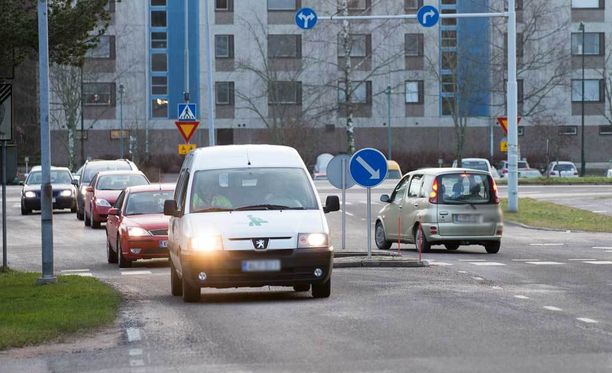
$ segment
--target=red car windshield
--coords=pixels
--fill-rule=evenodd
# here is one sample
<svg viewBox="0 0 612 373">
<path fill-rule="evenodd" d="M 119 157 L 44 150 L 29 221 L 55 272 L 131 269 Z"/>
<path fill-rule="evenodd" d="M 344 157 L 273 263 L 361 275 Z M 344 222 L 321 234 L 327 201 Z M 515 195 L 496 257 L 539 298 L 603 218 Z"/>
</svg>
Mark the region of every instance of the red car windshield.
<svg viewBox="0 0 612 373">
<path fill-rule="evenodd" d="M 174 191 L 153 191 L 149 192 L 144 192 L 130 193 L 128 197 L 127 204 L 125 210 L 125 215 L 157 214 L 163 213 L 164 201 L 173 198 Z"/>
</svg>

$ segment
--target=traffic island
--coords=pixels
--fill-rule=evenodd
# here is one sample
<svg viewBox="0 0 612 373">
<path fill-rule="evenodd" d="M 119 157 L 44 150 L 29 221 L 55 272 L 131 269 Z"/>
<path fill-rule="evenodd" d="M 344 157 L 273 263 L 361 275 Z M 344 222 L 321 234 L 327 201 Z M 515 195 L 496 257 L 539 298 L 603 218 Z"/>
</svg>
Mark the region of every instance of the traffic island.
<svg viewBox="0 0 612 373">
<path fill-rule="evenodd" d="M 355 268 L 359 267 L 364 268 L 387 268 L 410 267 L 428 267 L 429 263 L 423 260 L 419 260 L 418 258 L 395 255 L 372 255 L 369 259 L 366 252 L 365 255 L 354 256 L 334 257 L 334 261 L 333 268 Z"/>
</svg>

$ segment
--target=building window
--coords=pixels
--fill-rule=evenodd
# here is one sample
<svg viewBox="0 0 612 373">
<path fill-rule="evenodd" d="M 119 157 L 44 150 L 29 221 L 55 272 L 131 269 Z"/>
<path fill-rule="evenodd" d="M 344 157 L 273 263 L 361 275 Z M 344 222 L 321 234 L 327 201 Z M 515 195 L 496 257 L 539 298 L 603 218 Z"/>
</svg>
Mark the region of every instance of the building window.
<svg viewBox="0 0 612 373">
<path fill-rule="evenodd" d="M 603 80 L 591 79 L 584 79 L 584 102 L 602 102 L 603 97 L 602 92 L 603 84 Z M 582 102 L 582 80 L 578 79 L 572 79 L 572 102 Z"/>
<path fill-rule="evenodd" d="M 603 9 L 603 7 L 604 1 L 598 0 L 572 0 L 572 8 L 577 9 Z"/>
<path fill-rule="evenodd" d="M 268 10 L 271 11 L 278 11 L 276 10 L 287 11 L 296 10 L 296 0 L 268 0 Z"/>
<path fill-rule="evenodd" d="M 287 81 L 274 81 L 270 83 L 269 100 L 269 104 L 301 104 L 301 82 Z"/>
<path fill-rule="evenodd" d="M 405 34 L 405 56 L 423 56 L 423 52 L 424 48 L 423 43 L 423 34 L 418 34 L 413 33 L 409 34 Z"/>
<path fill-rule="evenodd" d="M 455 104 L 456 98 L 453 96 L 443 96 L 442 99 L 442 115 L 452 115 L 455 111 Z"/>
<path fill-rule="evenodd" d="M 523 1 L 521 0 L 515 0 L 515 10 L 522 10 L 523 8 Z M 508 10 L 508 1 L 506 0 L 504 4 L 504 10 Z"/>
<path fill-rule="evenodd" d="M 152 101 L 152 117 L 155 118 L 167 118 L 168 116 L 168 101 L 167 99 L 159 98 L 154 98 Z"/>
<path fill-rule="evenodd" d="M 218 11 L 228 11 L 230 10 L 230 6 L 229 1 L 231 0 L 215 0 L 215 10 Z"/>
<path fill-rule="evenodd" d="M 167 48 L 167 33 L 165 32 L 152 32 L 151 35 L 151 48 L 154 49 L 163 49 Z"/>
<path fill-rule="evenodd" d="M 456 5 L 456 0 L 441 0 L 441 4 L 444 5 Z"/>
<path fill-rule="evenodd" d="M 166 0 L 151 0 L 151 6 L 166 6 Z"/>
<path fill-rule="evenodd" d="M 441 18 L 440 22 L 442 26 L 455 26 L 457 23 L 457 19 L 455 18 Z M 453 9 L 442 9 L 441 12 L 443 14 L 455 14 L 457 10 Z"/>
<path fill-rule="evenodd" d="M 88 106 L 115 106 L 115 83 L 83 83 L 84 104 Z"/>
<path fill-rule="evenodd" d="M 523 38 L 523 34 L 521 33 L 517 33 L 516 36 L 516 57 L 519 58 L 523 57 L 524 53 L 523 52 L 524 47 Z M 504 59 L 507 60 L 508 54 L 508 37 L 507 33 L 504 33 Z"/>
<path fill-rule="evenodd" d="M 420 8 L 423 6 L 423 0 L 405 0 L 405 10 L 410 13 L 415 13 Z"/>
<path fill-rule="evenodd" d="M 612 125 L 602 125 L 600 126 L 599 127 L 599 135 L 612 135 Z"/>
<path fill-rule="evenodd" d="M 347 2 L 347 6 L 348 10 L 365 10 L 367 7 L 366 0 L 348 0 Z"/>
<path fill-rule="evenodd" d="M 268 58 L 301 58 L 301 35 L 268 35 Z"/>
<path fill-rule="evenodd" d="M 604 33 L 584 33 L 584 47 L 582 44 L 582 33 L 571 33 L 571 41 L 572 55 L 582 55 L 584 52 L 584 55 L 603 55 Z"/>
<path fill-rule="evenodd" d="M 216 105 L 234 105 L 234 82 L 215 82 L 216 101 Z"/>
<path fill-rule="evenodd" d="M 447 48 L 456 48 L 457 46 L 457 32 L 453 30 L 443 30 L 441 33 L 441 39 L 442 47 Z"/>
<path fill-rule="evenodd" d="M 447 93 L 455 93 L 456 91 L 456 84 L 455 77 L 452 75 L 442 75 L 441 80 L 441 84 L 442 92 Z"/>
<path fill-rule="evenodd" d="M 368 52 L 368 45 L 367 41 L 369 35 L 363 34 L 352 34 L 349 36 L 351 39 L 350 45 L 351 43 L 350 56 L 353 57 L 365 57 Z M 346 57 L 342 38 L 339 34 L 338 39 L 338 56 L 342 57 Z"/>
<path fill-rule="evenodd" d="M 351 89 L 352 89 L 350 102 L 354 104 L 366 104 L 371 102 L 371 81 L 351 81 Z M 344 82 L 339 82 L 338 89 L 338 98 L 340 103 L 347 103 L 346 90 Z"/>
<path fill-rule="evenodd" d="M 234 58 L 234 35 L 215 35 L 215 58 Z"/>
<path fill-rule="evenodd" d="M 98 43 L 95 47 L 87 50 L 85 56 L 86 58 L 99 59 L 111 59 L 115 58 L 115 36 L 108 36 L 100 36 Z"/>
<path fill-rule="evenodd" d="M 559 134 L 562 135 L 567 135 L 571 136 L 573 135 L 577 135 L 577 126 L 560 126 L 559 129 Z"/>
<path fill-rule="evenodd" d="M 441 60 L 442 69 L 449 70 L 454 70 L 457 66 L 457 56 L 456 52 L 442 52 L 442 62 Z"/>
<path fill-rule="evenodd" d="M 421 80 L 417 81 L 405 81 L 405 102 L 408 104 L 424 104 L 424 81 Z"/>
<path fill-rule="evenodd" d="M 151 61 L 152 71 L 159 72 L 166 72 L 167 70 L 167 55 L 162 53 L 153 53 L 151 56 Z"/>
<path fill-rule="evenodd" d="M 152 94 L 155 95 L 166 95 L 167 93 L 167 77 L 163 76 L 153 76 L 152 79 Z"/>
<path fill-rule="evenodd" d="M 166 15 L 166 11 L 151 11 L 151 27 L 166 27 L 167 25 Z"/>
</svg>

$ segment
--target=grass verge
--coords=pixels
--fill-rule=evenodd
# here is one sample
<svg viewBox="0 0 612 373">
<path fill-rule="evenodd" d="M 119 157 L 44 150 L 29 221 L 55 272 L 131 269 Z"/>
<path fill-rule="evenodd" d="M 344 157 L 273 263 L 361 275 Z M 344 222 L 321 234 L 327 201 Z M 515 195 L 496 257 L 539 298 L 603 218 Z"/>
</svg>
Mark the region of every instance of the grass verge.
<svg viewBox="0 0 612 373">
<path fill-rule="evenodd" d="M 507 199 L 502 199 L 502 208 L 504 212 L 504 219 L 524 224 L 535 227 L 594 232 L 612 232 L 612 217 L 594 213 L 584 210 L 560 205 L 549 202 L 536 200 L 529 198 L 519 198 L 519 211 L 516 213 L 507 212 Z"/>
<path fill-rule="evenodd" d="M 593 176 L 588 176 L 587 177 L 583 177 L 571 178 L 565 177 L 561 178 L 557 177 L 546 178 L 548 177 L 532 178 L 522 178 L 518 179 L 519 185 L 579 185 L 583 184 L 604 185 L 608 185 L 612 184 L 612 178 Z M 502 179 L 496 179 L 496 183 L 499 185 L 507 185 L 507 177 Z"/>
<path fill-rule="evenodd" d="M 109 286 L 94 278 L 75 276 L 58 276 L 58 284 L 41 286 L 36 285 L 36 281 L 41 275 L 37 273 L 25 273 L 10 270 L 6 272 L 0 272 L 0 350 L 12 347 L 19 347 L 36 344 L 52 340 L 67 334 L 101 326 L 114 321 L 121 300 L 118 292 Z"/>
</svg>

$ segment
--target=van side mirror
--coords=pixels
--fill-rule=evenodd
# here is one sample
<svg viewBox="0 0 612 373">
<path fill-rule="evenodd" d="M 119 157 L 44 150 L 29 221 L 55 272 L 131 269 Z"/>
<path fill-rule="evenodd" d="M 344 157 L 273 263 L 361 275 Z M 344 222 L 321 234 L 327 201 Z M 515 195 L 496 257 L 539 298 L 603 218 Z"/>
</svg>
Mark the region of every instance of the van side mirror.
<svg viewBox="0 0 612 373">
<path fill-rule="evenodd" d="M 326 213 L 330 212 L 339 211 L 340 207 L 339 197 L 334 195 L 335 196 L 327 196 L 325 205 L 323 210 Z"/>
<path fill-rule="evenodd" d="M 382 196 L 381 194 L 380 200 L 381 202 L 388 203 L 390 202 L 390 198 L 389 195 L 385 194 L 383 194 Z"/>
<path fill-rule="evenodd" d="M 170 216 L 174 216 L 174 217 L 178 216 L 178 208 L 175 200 L 171 199 L 173 200 L 165 200 L 164 203 L 164 215 Z"/>
</svg>

